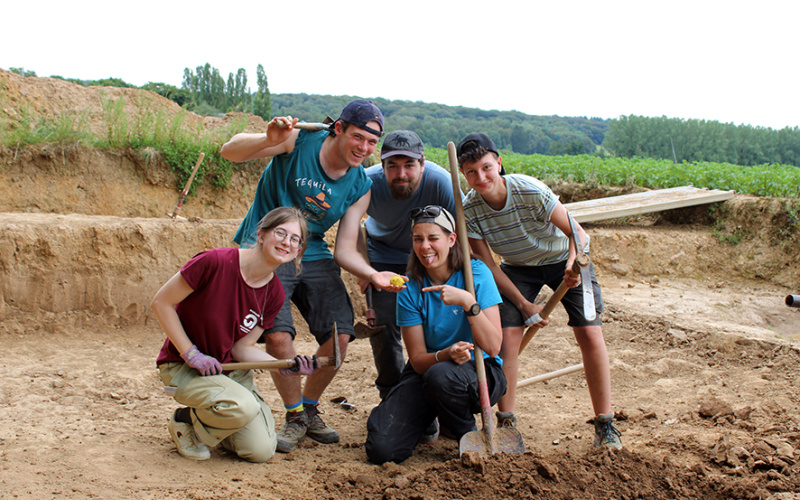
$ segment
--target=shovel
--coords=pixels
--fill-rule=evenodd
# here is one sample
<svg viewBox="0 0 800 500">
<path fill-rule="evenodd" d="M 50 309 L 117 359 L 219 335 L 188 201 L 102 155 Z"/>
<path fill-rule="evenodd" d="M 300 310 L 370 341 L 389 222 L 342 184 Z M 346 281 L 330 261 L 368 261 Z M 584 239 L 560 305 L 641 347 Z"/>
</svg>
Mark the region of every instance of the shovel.
<svg viewBox="0 0 800 500">
<path fill-rule="evenodd" d="M 474 352 L 480 400 L 483 429 L 466 433 L 460 438 L 459 449 L 460 454 L 470 451 L 478 453 L 482 456 L 503 452 L 508 453 L 525 453 L 525 446 L 521 434 L 517 429 L 508 427 L 496 428 L 492 414 L 482 348 L 475 342 Z M 475 296 L 474 286 L 471 263 L 469 259 L 470 253 L 460 189 L 455 145 L 451 140 L 448 144 L 448 153 L 455 200 L 456 213 L 457 235 L 466 262 L 463 268 L 467 291 Z"/>
<path fill-rule="evenodd" d="M 367 323 L 359 322 L 354 326 L 356 338 L 369 338 L 384 330 L 385 330 L 385 325 L 377 325 L 376 322 L 377 321 L 372 299 L 373 291 L 373 287 L 371 283 L 367 285 L 365 292 L 367 309 L 366 314 Z"/>
</svg>

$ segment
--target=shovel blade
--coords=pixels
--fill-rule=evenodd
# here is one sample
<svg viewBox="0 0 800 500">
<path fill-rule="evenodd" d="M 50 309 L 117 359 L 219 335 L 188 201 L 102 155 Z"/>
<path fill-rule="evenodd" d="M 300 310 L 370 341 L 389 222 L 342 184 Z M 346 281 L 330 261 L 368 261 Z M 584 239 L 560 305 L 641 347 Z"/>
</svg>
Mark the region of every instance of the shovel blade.
<svg viewBox="0 0 800 500">
<path fill-rule="evenodd" d="M 489 430 L 487 429 L 469 432 L 463 435 L 459 443 L 459 450 L 460 454 L 470 451 L 477 452 L 482 456 L 486 456 L 501 452 L 522 454 L 526 451 L 523 439 L 521 434 L 517 429 L 509 427 L 500 427 Z"/>
<path fill-rule="evenodd" d="M 362 322 L 358 322 L 354 327 L 355 335 L 357 339 L 369 338 L 384 330 L 386 326 L 382 325 L 376 327 L 372 327 Z"/>
</svg>

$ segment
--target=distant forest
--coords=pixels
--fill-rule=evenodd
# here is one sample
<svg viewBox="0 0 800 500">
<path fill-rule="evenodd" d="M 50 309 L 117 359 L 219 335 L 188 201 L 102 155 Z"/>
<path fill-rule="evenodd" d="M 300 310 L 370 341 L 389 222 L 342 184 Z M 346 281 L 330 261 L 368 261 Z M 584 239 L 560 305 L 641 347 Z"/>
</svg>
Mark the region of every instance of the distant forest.
<svg viewBox="0 0 800 500">
<path fill-rule="evenodd" d="M 490 136 L 499 147 L 523 154 L 593 154 L 602 143 L 608 127 L 608 120 L 597 118 L 542 116 L 534 116 L 515 111 L 487 111 L 474 108 L 447 106 L 414 101 L 389 100 L 381 98 L 371 98 L 385 115 L 387 131 L 402 129 L 412 130 L 418 134 L 426 145 L 445 148 L 448 141 L 457 141 L 471 132 L 483 132 Z M 281 116 L 290 115 L 306 121 L 320 121 L 327 116 L 336 119 L 343 106 L 357 97 L 351 96 L 330 96 L 299 94 L 270 94 L 273 115 Z"/>
<path fill-rule="evenodd" d="M 722 162 L 745 166 L 777 163 L 800 166 L 800 127 L 773 129 L 700 120 L 660 117 L 623 116 L 613 119 L 529 115 L 516 111 L 485 110 L 420 102 L 371 98 L 385 114 L 387 130 L 408 129 L 417 132 L 427 146 L 444 148 L 448 141 L 456 141 L 472 132 L 485 132 L 502 149 L 522 154 L 568 155 L 589 154 L 604 156 L 639 157 L 671 160 L 676 163 L 701 161 Z M 207 63 L 194 69 L 184 68 L 182 87 L 150 82 L 138 88 L 152 91 L 172 100 L 187 110 L 204 115 L 218 115 L 233 111 L 251 113 L 265 118 L 289 115 L 311 122 L 321 121 L 326 117 L 336 118 L 343 107 L 357 97 L 301 94 L 271 94 L 263 65 L 257 65 L 257 91 L 251 91 L 245 69 L 240 69 L 225 80 L 217 69 Z M 53 76 L 86 86 L 95 85 L 137 88 L 117 78 L 90 81 Z M 17 68 L 9 68 L 18 74 L 35 77 L 35 72 Z"/>
<path fill-rule="evenodd" d="M 800 128 L 796 127 L 777 130 L 747 125 L 724 124 L 716 121 L 690 120 L 663 117 L 653 118 L 630 115 L 611 120 L 603 145 L 608 150 L 618 156 L 666 159 L 679 163 L 696 161 L 719 162 L 748 166 L 777 163 L 787 165 L 800 166 Z"/>
</svg>

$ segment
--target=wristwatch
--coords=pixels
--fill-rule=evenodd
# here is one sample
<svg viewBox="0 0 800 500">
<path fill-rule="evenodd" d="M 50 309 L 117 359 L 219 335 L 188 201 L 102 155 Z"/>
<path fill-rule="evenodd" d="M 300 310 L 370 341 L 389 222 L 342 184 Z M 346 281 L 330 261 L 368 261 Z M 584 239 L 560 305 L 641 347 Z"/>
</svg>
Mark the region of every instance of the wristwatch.
<svg viewBox="0 0 800 500">
<path fill-rule="evenodd" d="M 466 316 L 470 317 L 477 316 L 481 311 L 481 307 L 476 301 L 469 309 L 465 311 Z"/>
</svg>

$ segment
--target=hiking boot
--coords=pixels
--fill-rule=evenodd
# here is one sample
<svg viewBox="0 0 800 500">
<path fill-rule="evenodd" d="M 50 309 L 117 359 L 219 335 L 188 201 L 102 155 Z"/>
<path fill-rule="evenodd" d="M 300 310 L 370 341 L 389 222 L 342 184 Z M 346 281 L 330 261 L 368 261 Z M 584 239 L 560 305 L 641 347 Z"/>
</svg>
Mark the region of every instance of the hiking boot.
<svg viewBox="0 0 800 500">
<path fill-rule="evenodd" d="M 310 405 L 304 404 L 305 411 L 308 419 L 308 428 L 307 432 L 308 436 L 317 441 L 324 444 L 336 443 L 339 442 L 339 436 L 337 432 L 326 425 L 323 421 L 320 416 L 323 412 L 319 410 L 317 405 Z"/>
<path fill-rule="evenodd" d="M 463 437 L 463 433 L 461 436 L 457 436 L 448 428 L 444 426 L 440 426 L 440 435 L 448 439 L 456 441 L 461 441 L 459 440 Z M 474 432 L 478 430 L 477 425 L 473 424 L 472 428 L 466 432 Z"/>
<path fill-rule="evenodd" d="M 200 441 L 193 429 L 191 424 L 176 421 L 177 409 L 173 414 L 168 424 L 168 428 L 171 436 L 176 446 L 178 453 L 183 457 L 195 460 L 206 460 L 210 459 L 210 451 L 206 445 Z"/>
<path fill-rule="evenodd" d="M 622 444 L 620 438 L 621 434 L 614 424 L 614 414 L 601 414 L 594 418 L 595 433 L 594 447 L 604 447 L 618 450 L 622 449 Z"/>
<path fill-rule="evenodd" d="M 420 438 L 419 443 L 430 445 L 432 445 L 438 440 L 439 434 L 439 429 L 438 416 L 432 422 L 425 430 Z"/>
<path fill-rule="evenodd" d="M 505 427 L 516 428 L 517 420 L 513 412 L 500 412 L 496 412 L 497 420 L 497 427 L 500 428 Z"/>
<path fill-rule="evenodd" d="M 308 427 L 308 418 L 305 411 L 300 411 L 296 412 L 287 412 L 285 417 L 286 421 L 282 429 L 277 434 L 277 444 L 276 451 L 284 453 L 289 453 L 296 447 L 301 439 L 306 435 Z"/>
</svg>

